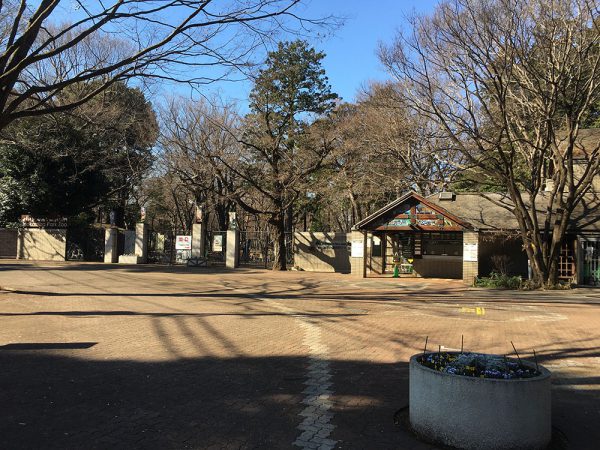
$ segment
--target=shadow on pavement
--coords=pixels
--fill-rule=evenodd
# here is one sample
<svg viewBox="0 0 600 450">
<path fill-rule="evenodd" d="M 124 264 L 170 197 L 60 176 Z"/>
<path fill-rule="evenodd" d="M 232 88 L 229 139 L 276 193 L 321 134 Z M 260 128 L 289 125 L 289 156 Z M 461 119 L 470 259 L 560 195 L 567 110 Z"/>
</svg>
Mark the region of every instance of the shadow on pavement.
<svg viewBox="0 0 600 450">
<path fill-rule="evenodd" d="M 94 361 L 52 352 L 32 351 L 0 352 L 0 434 L 4 448 L 207 448 L 290 448 L 300 433 L 296 428 L 301 422 L 302 400 L 308 360 L 300 357 L 234 358 L 192 358 L 166 362 Z M 403 443 L 420 444 L 393 425 L 393 413 L 407 403 L 407 364 L 373 364 L 366 362 L 333 362 L 336 400 L 333 410 L 336 427 L 332 436 L 345 448 L 401 448 Z"/>
<path fill-rule="evenodd" d="M 76 352 L 36 351 L 0 352 L 0 434 L 3 448 L 150 448 L 171 449 L 194 448 L 290 448 L 300 432 L 296 428 L 301 422 L 302 401 L 308 359 L 300 357 L 221 358 L 193 358 L 170 361 L 143 362 L 124 360 L 90 360 L 75 356 Z M 408 368 L 406 363 L 387 364 L 361 361 L 332 361 L 333 379 L 333 423 L 336 427 L 330 437 L 338 442 L 339 448 L 378 449 L 433 448 L 416 440 L 411 434 L 394 424 L 394 414 L 408 403 Z M 591 448 L 600 436 L 597 425 L 600 414 L 597 407 L 598 390 L 591 389 L 553 390 L 554 425 L 567 436 L 571 448 Z M 598 383 L 598 377 L 573 380 L 580 387 Z"/>
</svg>

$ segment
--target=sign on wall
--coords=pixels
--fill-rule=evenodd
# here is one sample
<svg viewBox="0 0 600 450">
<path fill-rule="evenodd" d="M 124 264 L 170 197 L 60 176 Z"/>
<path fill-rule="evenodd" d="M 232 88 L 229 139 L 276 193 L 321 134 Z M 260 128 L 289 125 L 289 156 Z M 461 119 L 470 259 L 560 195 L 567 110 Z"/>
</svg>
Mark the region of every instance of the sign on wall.
<svg viewBox="0 0 600 450">
<path fill-rule="evenodd" d="M 30 215 L 21 215 L 20 220 L 23 227 L 28 228 L 66 228 L 68 223 L 67 218 L 62 217 L 58 218 L 46 218 L 34 217 Z"/>
<path fill-rule="evenodd" d="M 478 244 L 476 243 L 464 243 L 463 246 L 463 261 L 468 262 L 477 262 L 478 260 Z"/>
<path fill-rule="evenodd" d="M 215 235 L 213 236 L 213 240 L 212 251 L 215 252 L 222 252 L 223 250 L 223 235 Z"/>
<path fill-rule="evenodd" d="M 188 235 L 177 235 L 176 238 L 176 247 L 175 245 L 176 250 L 191 250 L 192 246 L 192 237 Z"/>
<path fill-rule="evenodd" d="M 362 239 L 358 240 L 353 240 L 351 246 L 351 257 L 360 258 L 364 257 L 364 243 Z"/>
</svg>

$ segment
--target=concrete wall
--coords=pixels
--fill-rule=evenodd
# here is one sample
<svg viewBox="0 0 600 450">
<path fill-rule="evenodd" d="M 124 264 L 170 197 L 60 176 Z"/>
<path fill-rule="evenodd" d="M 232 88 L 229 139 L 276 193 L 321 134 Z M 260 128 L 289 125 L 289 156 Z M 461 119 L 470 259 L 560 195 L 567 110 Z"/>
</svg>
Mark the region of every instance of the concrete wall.
<svg viewBox="0 0 600 450">
<path fill-rule="evenodd" d="M 66 257 L 66 229 L 25 228 L 19 230 L 18 237 L 18 258 L 28 260 L 40 260 L 65 261 Z"/>
<path fill-rule="evenodd" d="M 350 234 L 344 233 L 302 232 L 298 232 L 294 234 L 294 266 L 301 270 L 316 272 L 337 272 L 348 273 L 351 271 L 349 246 Z"/>
<path fill-rule="evenodd" d="M 0 229 L 0 258 L 16 259 L 17 255 L 18 229 Z"/>
</svg>

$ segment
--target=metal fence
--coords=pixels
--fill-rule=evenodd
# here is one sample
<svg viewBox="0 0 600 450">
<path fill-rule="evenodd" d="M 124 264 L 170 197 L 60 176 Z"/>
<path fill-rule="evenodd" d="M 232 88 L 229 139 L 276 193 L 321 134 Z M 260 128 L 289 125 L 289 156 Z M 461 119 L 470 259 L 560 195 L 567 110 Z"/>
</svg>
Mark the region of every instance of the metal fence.
<svg viewBox="0 0 600 450">
<path fill-rule="evenodd" d="M 261 268 L 271 268 L 275 257 L 275 240 L 273 234 L 263 231 L 240 231 L 239 262 L 241 266 Z M 286 233 L 285 237 L 286 241 L 286 258 L 287 264 L 291 266 L 293 263 L 293 233 Z"/>
<path fill-rule="evenodd" d="M 227 231 L 208 231 L 206 234 L 205 249 L 208 265 L 213 266 L 225 266 L 225 260 L 227 240 Z"/>
<path fill-rule="evenodd" d="M 100 227 L 82 226 L 80 227 L 68 227 L 67 232 L 66 259 L 72 261 L 82 261 L 99 262 L 103 261 L 105 249 L 105 229 Z"/>
<path fill-rule="evenodd" d="M 17 257 L 17 249 L 18 229 L 0 229 L 0 258 L 8 258 L 13 259 Z"/>
<path fill-rule="evenodd" d="M 175 250 L 175 232 L 171 231 L 161 232 L 149 229 L 147 237 L 147 262 L 153 264 L 174 264 L 176 259 Z"/>
</svg>

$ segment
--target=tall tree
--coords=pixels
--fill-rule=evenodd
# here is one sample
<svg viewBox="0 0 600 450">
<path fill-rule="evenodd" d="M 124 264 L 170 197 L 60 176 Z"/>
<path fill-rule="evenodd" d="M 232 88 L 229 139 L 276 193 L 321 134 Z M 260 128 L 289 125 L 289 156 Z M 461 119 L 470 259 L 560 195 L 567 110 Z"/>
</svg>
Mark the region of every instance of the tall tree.
<svg viewBox="0 0 600 450">
<path fill-rule="evenodd" d="M 560 250 L 573 212 L 589 192 L 592 180 L 600 170 L 600 145 L 587 149 L 585 170 L 578 175 L 574 162 L 578 136 L 591 107 L 600 100 L 600 51 L 599 6 L 596 0 L 449 0 L 441 3 L 431 16 L 414 17 L 412 35 L 399 35 L 394 44 L 381 49 L 381 59 L 390 72 L 405 86 L 403 93 L 406 102 L 415 112 L 436 121 L 470 166 L 506 189 L 510 201 L 497 203 L 515 214 L 533 273 L 537 285 L 553 285 L 557 283 Z"/>
<path fill-rule="evenodd" d="M 116 83 L 91 101 L 68 112 L 24 119 L 14 123 L 4 129 L 0 141 L 0 218 L 5 222 L 13 222 L 21 214 L 73 216 L 99 206 L 117 210 L 119 223 L 123 225 L 124 211 L 133 191 L 149 168 L 152 161 L 151 149 L 157 139 L 158 129 L 156 118 L 151 105 L 141 91 Z M 76 96 L 76 91 L 66 89 L 60 97 Z"/>
<path fill-rule="evenodd" d="M 213 221 L 219 231 L 227 229 L 229 211 L 235 209 L 232 197 L 245 195 L 237 189 L 241 186 L 229 167 L 235 166 L 240 156 L 240 146 L 236 138 L 236 130 L 239 125 L 239 117 L 232 105 L 218 105 L 216 99 L 209 100 L 203 99 L 197 102 L 181 99 L 173 99 L 161 113 L 162 125 L 162 132 L 159 140 L 162 153 L 161 163 L 166 177 L 176 176 L 179 180 L 179 189 L 192 193 L 195 202 L 204 207 L 205 221 L 209 223 Z M 213 211 L 215 218 L 210 216 Z"/>
<path fill-rule="evenodd" d="M 314 173 L 321 168 L 332 147 L 328 132 L 328 115 L 333 111 L 337 96 L 333 93 L 321 63 L 325 55 L 312 48 L 303 40 L 279 43 L 277 50 L 269 53 L 264 67 L 257 75 L 250 96 L 251 113 L 245 118 L 243 133 L 239 140 L 245 150 L 242 159 L 232 168 L 247 188 L 266 201 L 263 205 L 249 203 L 239 196 L 236 200 L 239 206 L 250 213 L 266 216 L 276 235 L 276 255 L 273 270 L 286 270 L 285 216 L 300 196 L 306 195 L 307 185 Z"/>
<path fill-rule="evenodd" d="M 200 85 L 229 76 L 231 70 L 246 66 L 252 50 L 274 35 L 293 21 L 303 28 L 309 24 L 320 25 L 325 21 L 300 19 L 294 12 L 301 0 L 115 0 L 104 2 L 45 0 L 7 0 L 0 3 L 0 129 L 17 119 L 70 109 L 85 102 L 117 81 L 141 77 Z M 64 88 L 78 84 L 83 95 L 66 101 L 57 97 Z"/>
</svg>

